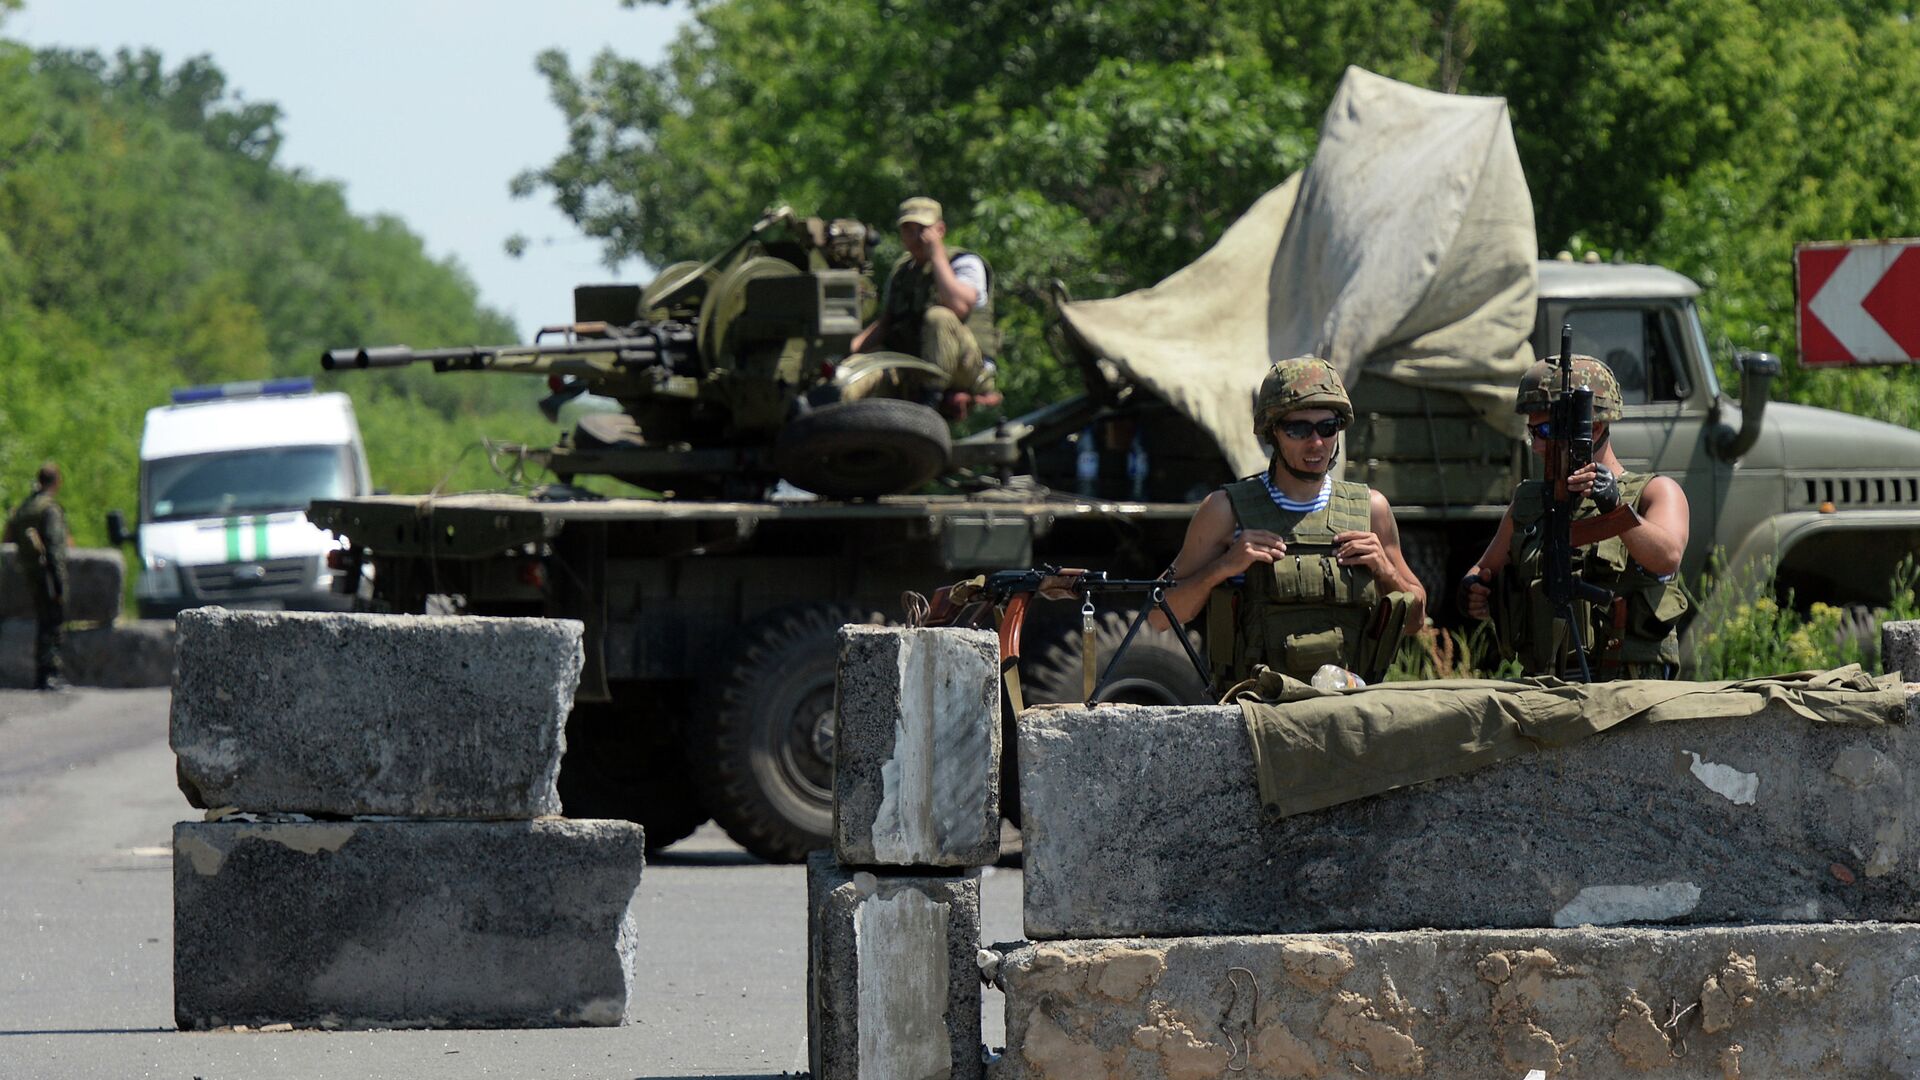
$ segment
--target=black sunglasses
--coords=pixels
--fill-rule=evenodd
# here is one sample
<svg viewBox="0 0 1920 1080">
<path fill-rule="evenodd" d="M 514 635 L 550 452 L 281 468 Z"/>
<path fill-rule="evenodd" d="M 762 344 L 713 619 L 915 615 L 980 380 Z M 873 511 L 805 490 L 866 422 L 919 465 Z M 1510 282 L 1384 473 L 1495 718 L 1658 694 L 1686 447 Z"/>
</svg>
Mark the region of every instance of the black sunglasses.
<svg viewBox="0 0 1920 1080">
<path fill-rule="evenodd" d="M 1342 418 L 1334 417 L 1314 422 L 1302 420 L 1282 420 L 1279 425 L 1280 429 L 1289 439 L 1304 440 L 1311 434 L 1316 433 L 1323 439 L 1333 439 L 1347 424 Z"/>
</svg>

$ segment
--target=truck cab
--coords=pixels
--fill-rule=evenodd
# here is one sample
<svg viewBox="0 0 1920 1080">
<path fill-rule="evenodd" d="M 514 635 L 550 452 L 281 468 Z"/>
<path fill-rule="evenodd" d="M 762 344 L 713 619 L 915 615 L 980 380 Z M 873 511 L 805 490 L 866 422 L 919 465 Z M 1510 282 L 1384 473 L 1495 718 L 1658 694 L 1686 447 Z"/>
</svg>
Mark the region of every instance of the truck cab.
<svg viewBox="0 0 1920 1080">
<path fill-rule="evenodd" d="M 355 598 L 337 591 L 326 556 L 341 545 L 307 519 L 306 508 L 313 499 L 353 497 L 372 493 L 367 460 L 351 402 L 345 393 L 316 394 L 309 378 L 185 388 L 173 391 L 171 404 L 147 411 L 140 449 L 138 520 L 130 537 L 118 512 L 109 516 L 109 536 L 117 543 L 131 540 L 137 547 L 136 601 L 141 617 L 165 619 L 189 607 L 212 606 L 345 611 Z"/>
</svg>

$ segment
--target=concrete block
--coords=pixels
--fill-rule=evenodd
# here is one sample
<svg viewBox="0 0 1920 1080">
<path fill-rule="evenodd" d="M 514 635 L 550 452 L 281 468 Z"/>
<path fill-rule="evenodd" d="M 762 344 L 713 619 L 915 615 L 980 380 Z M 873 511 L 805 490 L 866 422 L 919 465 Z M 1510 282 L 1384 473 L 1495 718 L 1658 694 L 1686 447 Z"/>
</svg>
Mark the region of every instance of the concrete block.
<svg viewBox="0 0 1920 1080">
<path fill-rule="evenodd" d="M 1261 1078 L 1420 1077 L 1437 1080 L 1571 1076 L 1617 1078 L 1647 1074 L 1684 1080 L 1733 1078 L 1908 1077 L 1920 1076 L 1920 926 L 1858 923 L 1673 929 L 1581 929 L 1068 941 L 1014 947 L 999 967 L 1006 995 L 1008 1049 L 995 1068 L 995 1080 L 1161 1080 L 1242 1075 Z"/>
<path fill-rule="evenodd" d="M 1920 621 L 1889 621 L 1881 625 L 1881 658 L 1883 670 L 1888 673 L 1899 673 L 1906 682 L 1920 681 Z"/>
<path fill-rule="evenodd" d="M 1243 716 L 1237 707 L 1030 709 L 1019 718 L 1026 934 L 1033 938 L 1671 923 L 1920 920 L 1920 729 L 1911 723 L 1870 728 L 1815 724 L 1774 706 L 1754 717 L 1624 725 L 1563 748 L 1543 750 L 1483 769 L 1276 821 L 1263 818 Z"/>
<path fill-rule="evenodd" d="M 583 659 L 580 623 L 560 620 L 271 612 L 202 608 L 183 612 L 178 621 L 179 668 L 172 701 L 171 743 L 180 761 L 183 788 L 195 805 L 234 806 L 248 811 L 473 818 L 529 818 L 561 812 L 555 784 L 564 744 L 564 728 Z"/>
<path fill-rule="evenodd" d="M 111 625 L 69 629 L 63 655 L 65 677 L 74 685 L 107 688 L 162 687 L 171 683 L 174 660 L 174 623 L 170 620 L 128 620 Z M 31 687 L 34 673 L 32 654 L 35 626 L 32 620 L 8 619 L 0 622 L 0 687 L 23 688 Z"/>
<path fill-rule="evenodd" d="M 68 587 L 65 616 L 71 622 L 111 624 L 119 614 L 125 577 L 125 560 L 121 550 L 110 548 L 70 548 L 67 559 Z M 0 544 L 0 619 L 33 618 L 35 613 L 18 565 L 19 556 L 14 544 Z"/>
<path fill-rule="evenodd" d="M 980 867 L 994 862 L 998 854 L 1001 727 L 997 636 L 986 630 L 849 626 L 841 628 L 836 700 L 834 839 L 840 862 L 851 865 Z"/>
<path fill-rule="evenodd" d="M 808 861 L 808 1026 L 811 1075 L 819 1080 L 978 1080 L 984 1075 L 980 1034 L 982 988 L 978 960 L 980 878 L 976 869 L 957 876 L 894 875 L 853 870 L 836 864 L 830 851 L 818 851 Z"/>
<path fill-rule="evenodd" d="M 322 1028 L 614 1026 L 624 1022 L 636 940 L 630 907 L 645 863 L 642 829 L 628 822 L 551 819 L 530 822 L 179 823 L 174 832 L 174 976 L 176 1021 L 182 1030 L 281 1023 Z"/>
</svg>

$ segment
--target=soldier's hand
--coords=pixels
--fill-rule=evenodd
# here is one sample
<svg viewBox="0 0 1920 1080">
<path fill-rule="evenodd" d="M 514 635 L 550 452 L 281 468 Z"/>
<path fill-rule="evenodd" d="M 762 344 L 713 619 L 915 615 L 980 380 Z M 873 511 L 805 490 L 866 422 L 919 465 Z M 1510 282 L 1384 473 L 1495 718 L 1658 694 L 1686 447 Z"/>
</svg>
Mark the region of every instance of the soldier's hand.
<svg viewBox="0 0 1920 1080">
<path fill-rule="evenodd" d="M 1237 534 L 1222 557 L 1233 574 L 1242 573 L 1256 562 L 1271 564 L 1286 553 L 1286 544 L 1279 535 L 1265 530 L 1244 530 Z"/>
<path fill-rule="evenodd" d="M 1609 468 L 1597 462 L 1591 462 L 1569 476 L 1567 486 L 1569 493 L 1577 497 L 1589 497 L 1603 514 L 1619 507 L 1620 493 L 1618 481 Z"/>
<path fill-rule="evenodd" d="M 1343 566 L 1363 566 L 1373 572 L 1376 577 L 1391 577 L 1393 570 L 1378 536 L 1370 531 L 1346 531 L 1335 535 L 1334 542 L 1337 562 Z"/>
<path fill-rule="evenodd" d="M 1459 591 L 1459 601 L 1462 612 L 1472 618 L 1484 620 L 1490 617 L 1490 585 L 1487 579 L 1479 574 L 1477 568 L 1461 580 Z"/>
</svg>

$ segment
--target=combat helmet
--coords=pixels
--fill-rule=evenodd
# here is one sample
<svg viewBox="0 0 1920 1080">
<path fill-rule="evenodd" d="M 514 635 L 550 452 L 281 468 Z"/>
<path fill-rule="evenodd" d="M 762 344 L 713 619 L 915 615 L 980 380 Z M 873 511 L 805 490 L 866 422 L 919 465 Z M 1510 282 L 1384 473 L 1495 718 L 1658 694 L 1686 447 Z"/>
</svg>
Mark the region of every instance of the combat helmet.
<svg viewBox="0 0 1920 1080">
<path fill-rule="evenodd" d="M 1263 379 L 1254 407 L 1254 430 L 1257 438 L 1264 442 L 1272 441 L 1274 428 L 1286 414 L 1300 409 L 1319 408 L 1329 409 L 1350 423 L 1354 414 L 1350 399 L 1337 372 L 1325 359 L 1308 355 L 1276 362 Z"/>
<path fill-rule="evenodd" d="M 1572 388 L 1589 388 L 1593 391 L 1595 421 L 1609 421 L 1620 419 L 1622 415 L 1622 397 L 1617 379 L 1609 367 L 1594 357 L 1575 353 L 1571 361 Z M 1518 388 L 1515 411 L 1522 414 L 1548 411 L 1552 402 L 1562 393 L 1562 379 L 1557 355 L 1539 360 L 1523 375 Z"/>
</svg>

